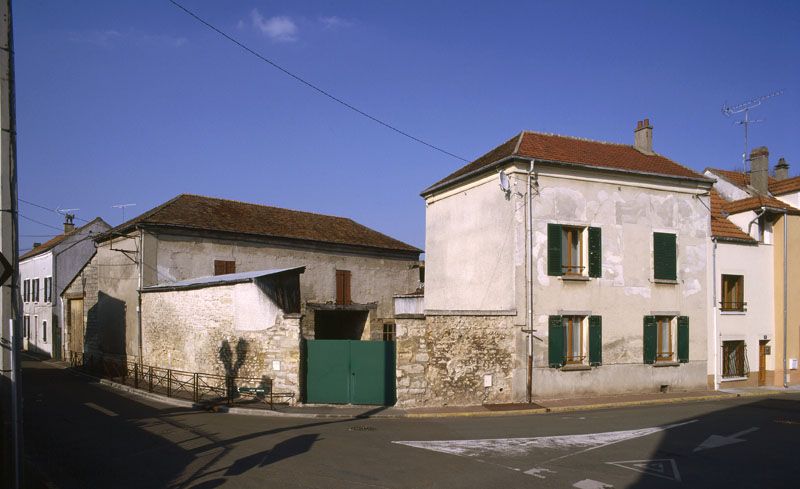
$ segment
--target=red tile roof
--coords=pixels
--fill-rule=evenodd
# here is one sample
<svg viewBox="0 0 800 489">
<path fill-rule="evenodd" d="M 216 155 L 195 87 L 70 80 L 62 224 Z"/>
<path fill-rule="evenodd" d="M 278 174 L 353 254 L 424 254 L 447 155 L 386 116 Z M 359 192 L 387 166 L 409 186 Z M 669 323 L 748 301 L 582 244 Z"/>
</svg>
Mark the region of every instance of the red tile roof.
<svg viewBox="0 0 800 489">
<path fill-rule="evenodd" d="M 421 253 L 419 249 L 364 226 L 350 219 L 216 198 L 187 194 L 182 194 L 106 232 L 97 241 L 103 241 L 127 232 L 138 226 L 162 226 L 192 230 L 219 232 L 347 245 L 404 252 Z"/>
<path fill-rule="evenodd" d="M 773 197 L 759 195 L 725 203 L 724 210 L 730 214 L 735 214 L 759 209 L 765 207 L 776 209 L 785 210 L 792 215 L 800 215 L 800 210 L 799 210 L 784 202 Z"/>
<path fill-rule="evenodd" d="M 645 154 L 631 145 L 594 141 L 565 136 L 524 131 L 489 152 L 437 182 L 421 193 L 424 195 L 459 181 L 472 174 L 490 170 L 499 160 L 510 157 L 534 158 L 557 163 L 562 163 L 592 167 L 705 181 L 709 179 L 663 156 L 656 154 Z"/>
<path fill-rule="evenodd" d="M 768 189 L 771 194 L 776 195 L 780 195 L 800 191 L 800 176 L 781 180 L 775 178 L 770 176 L 768 179 Z M 707 168 L 706 171 L 709 171 L 723 178 L 729 182 L 743 189 L 750 185 L 750 174 L 743 172 L 711 168 Z"/>
<path fill-rule="evenodd" d="M 727 203 L 721 195 L 712 189 L 710 192 L 711 208 L 711 233 L 713 237 L 726 241 L 737 241 L 752 244 L 758 243 L 756 241 L 726 217 L 725 211 L 725 207 Z"/>
<path fill-rule="evenodd" d="M 56 236 L 34 248 L 19 257 L 20 262 L 21 261 L 40 254 L 50 250 L 56 246 L 69 236 L 81 233 L 85 229 L 99 220 L 103 222 L 101 218 L 98 217 L 81 227 L 77 228 L 70 232 Z"/>
</svg>

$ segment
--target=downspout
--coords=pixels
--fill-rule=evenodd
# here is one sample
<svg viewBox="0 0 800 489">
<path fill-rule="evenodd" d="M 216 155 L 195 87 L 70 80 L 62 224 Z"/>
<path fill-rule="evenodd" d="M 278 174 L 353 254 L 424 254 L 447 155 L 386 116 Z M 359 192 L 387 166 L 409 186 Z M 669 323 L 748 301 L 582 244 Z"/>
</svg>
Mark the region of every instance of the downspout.
<svg viewBox="0 0 800 489">
<path fill-rule="evenodd" d="M 787 342 L 788 338 L 787 333 L 788 309 L 788 236 L 787 226 L 788 216 L 788 211 L 784 209 L 783 230 L 783 362 L 784 380 L 783 384 L 784 388 L 788 388 L 789 384 L 789 374 L 787 362 Z"/>
<path fill-rule="evenodd" d="M 533 353 L 533 297 L 532 282 L 533 274 L 532 245 L 533 241 L 532 228 L 533 221 L 532 212 L 532 176 L 534 169 L 534 160 L 531 158 L 528 175 L 527 190 L 527 214 L 526 225 L 527 229 L 526 238 L 527 243 L 526 250 L 526 254 L 528 267 L 527 274 L 527 300 L 528 308 L 527 315 L 528 343 L 527 347 L 528 351 L 527 366 L 527 402 L 532 403 L 532 395 Z"/>
<path fill-rule="evenodd" d="M 717 292 L 716 294 L 717 286 L 716 277 L 717 239 L 712 237 L 713 248 L 712 249 L 712 288 L 713 328 L 713 338 L 714 382 L 714 391 L 719 390 L 720 383 L 719 376 L 719 355 L 718 346 L 719 336 L 717 315 L 718 317 Z"/>
</svg>

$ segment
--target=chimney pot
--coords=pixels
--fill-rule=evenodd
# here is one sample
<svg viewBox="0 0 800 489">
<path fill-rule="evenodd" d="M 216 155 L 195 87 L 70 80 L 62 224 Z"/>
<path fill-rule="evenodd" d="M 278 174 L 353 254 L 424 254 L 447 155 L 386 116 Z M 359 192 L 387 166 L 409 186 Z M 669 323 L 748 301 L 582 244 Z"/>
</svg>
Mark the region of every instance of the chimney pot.
<svg viewBox="0 0 800 489">
<path fill-rule="evenodd" d="M 762 146 L 752 150 L 750 156 L 750 184 L 760 195 L 768 195 L 769 152 L 767 147 Z"/>
<path fill-rule="evenodd" d="M 40 242 L 33 242 L 32 247 L 32 248 L 36 248 L 40 246 L 41 246 L 42 243 Z"/>
<path fill-rule="evenodd" d="M 64 230 L 64 234 L 67 234 L 71 232 L 75 229 L 74 222 L 73 223 L 74 215 L 72 214 L 65 214 Z"/>
<path fill-rule="evenodd" d="M 775 168 L 775 178 L 779 180 L 786 180 L 789 176 L 789 166 L 785 159 L 786 158 L 780 158 Z"/>
<path fill-rule="evenodd" d="M 652 127 L 650 124 L 649 119 L 645 119 L 637 122 L 637 127 L 634 133 L 634 147 L 642 153 L 650 155 L 654 154 L 652 147 Z"/>
</svg>

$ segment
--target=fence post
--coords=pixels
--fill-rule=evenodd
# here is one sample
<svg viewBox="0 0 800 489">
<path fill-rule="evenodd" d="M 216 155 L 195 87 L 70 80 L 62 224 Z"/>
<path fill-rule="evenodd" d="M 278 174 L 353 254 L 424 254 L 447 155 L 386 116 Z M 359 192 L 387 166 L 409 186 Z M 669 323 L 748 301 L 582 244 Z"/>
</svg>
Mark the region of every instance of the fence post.
<svg viewBox="0 0 800 489">
<path fill-rule="evenodd" d="M 149 392 L 153 392 L 153 377 L 152 366 L 148 366 L 148 390 Z"/>
<path fill-rule="evenodd" d="M 232 405 L 233 401 L 233 386 L 234 382 L 232 377 L 230 375 L 226 375 L 225 377 L 225 381 L 227 397 L 227 403 L 228 405 Z"/>
<path fill-rule="evenodd" d="M 193 400 L 195 403 L 199 402 L 199 389 L 198 380 L 199 374 L 194 372 L 193 377 Z"/>
<path fill-rule="evenodd" d="M 137 390 L 139 386 L 139 384 L 138 379 L 139 381 L 139 365 L 138 363 L 134 363 L 134 386 Z"/>
<path fill-rule="evenodd" d="M 167 397 L 171 397 L 172 376 L 172 371 L 169 369 L 167 369 Z"/>
</svg>

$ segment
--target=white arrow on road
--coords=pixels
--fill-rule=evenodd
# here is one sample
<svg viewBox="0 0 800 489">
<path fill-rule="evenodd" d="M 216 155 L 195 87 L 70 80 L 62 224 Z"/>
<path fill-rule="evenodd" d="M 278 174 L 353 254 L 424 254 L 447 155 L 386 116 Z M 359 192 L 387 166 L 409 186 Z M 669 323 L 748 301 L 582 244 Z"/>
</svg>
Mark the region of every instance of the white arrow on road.
<svg viewBox="0 0 800 489">
<path fill-rule="evenodd" d="M 746 430 L 741 431 L 728 436 L 712 435 L 693 450 L 693 452 L 697 452 L 703 450 L 715 448 L 746 441 L 739 437 L 758 430 L 758 427 L 753 427 Z"/>
</svg>

